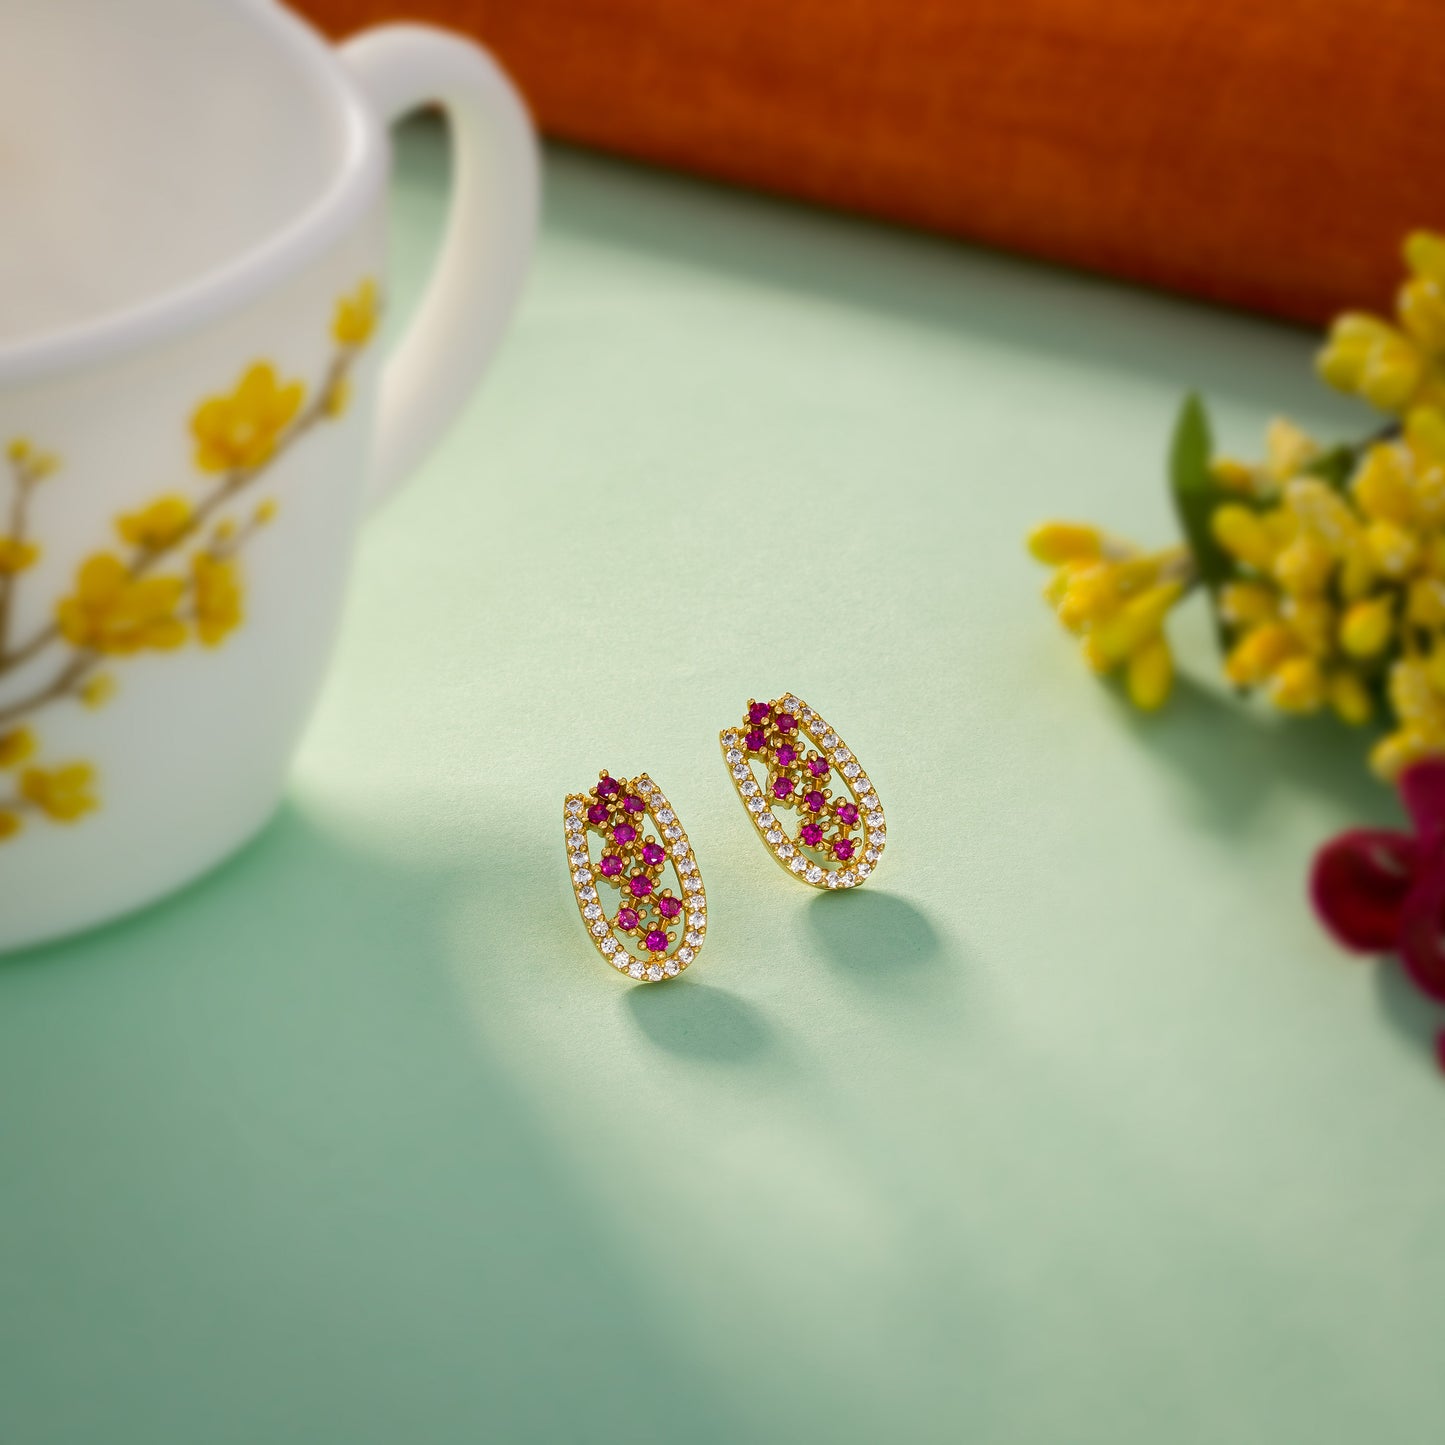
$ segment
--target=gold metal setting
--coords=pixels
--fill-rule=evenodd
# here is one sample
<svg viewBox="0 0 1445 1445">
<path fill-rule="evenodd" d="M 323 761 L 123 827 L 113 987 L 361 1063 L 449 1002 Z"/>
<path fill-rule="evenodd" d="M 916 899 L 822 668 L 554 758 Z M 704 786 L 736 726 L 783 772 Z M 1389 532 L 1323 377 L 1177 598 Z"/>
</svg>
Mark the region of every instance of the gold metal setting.
<svg viewBox="0 0 1445 1445">
<path fill-rule="evenodd" d="M 642 982 L 660 982 L 687 969 L 700 954 L 706 930 L 706 900 L 700 872 L 679 818 L 659 788 L 645 773 L 633 780 L 614 779 L 605 770 L 589 793 L 570 795 L 564 804 L 564 830 L 575 895 L 584 926 L 603 959 L 616 970 Z"/>
<path fill-rule="evenodd" d="M 821 889 L 853 888 L 872 875 L 886 846 L 885 817 L 875 789 L 859 763 L 833 728 L 805 703 L 790 694 L 770 702 L 749 701 L 742 723 L 719 734 L 723 756 L 739 798 L 773 859 L 799 881 Z"/>
</svg>

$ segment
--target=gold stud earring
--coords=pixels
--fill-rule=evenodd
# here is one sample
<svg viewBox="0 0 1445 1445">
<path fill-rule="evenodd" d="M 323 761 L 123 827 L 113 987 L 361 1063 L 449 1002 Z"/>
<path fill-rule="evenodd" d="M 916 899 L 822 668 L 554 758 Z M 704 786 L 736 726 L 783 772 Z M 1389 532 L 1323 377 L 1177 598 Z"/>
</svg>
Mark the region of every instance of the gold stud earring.
<svg viewBox="0 0 1445 1445">
<path fill-rule="evenodd" d="M 723 757 L 739 797 L 759 835 L 778 864 L 800 881 L 820 889 L 854 888 L 872 875 L 886 846 L 885 818 L 876 791 L 862 767 L 834 729 L 806 704 L 790 694 L 773 701 L 749 700 L 741 725 L 725 729 L 720 735 Z"/>
<path fill-rule="evenodd" d="M 632 781 L 613 778 L 605 770 L 589 793 L 569 795 L 564 806 L 564 828 L 573 886 L 581 917 L 595 946 L 609 965 L 639 981 L 658 982 L 677 975 L 692 964 L 700 953 L 706 929 L 706 897 L 695 856 L 677 815 L 657 785 L 644 773 Z"/>
</svg>

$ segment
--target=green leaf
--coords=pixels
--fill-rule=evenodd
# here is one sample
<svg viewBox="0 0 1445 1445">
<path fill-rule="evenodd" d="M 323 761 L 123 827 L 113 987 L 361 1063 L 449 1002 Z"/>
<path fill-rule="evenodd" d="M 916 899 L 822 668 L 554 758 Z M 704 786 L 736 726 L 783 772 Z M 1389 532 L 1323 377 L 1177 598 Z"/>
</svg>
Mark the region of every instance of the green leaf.
<svg viewBox="0 0 1445 1445">
<path fill-rule="evenodd" d="M 1206 409 L 1196 394 L 1190 393 L 1185 399 L 1176 422 L 1170 448 L 1169 472 L 1173 500 L 1185 540 L 1193 556 L 1199 577 L 1212 594 L 1234 575 L 1234 562 L 1215 540 L 1211 527 L 1211 516 L 1222 499 L 1209 469 L 1212 452 L 1212 436 Z"/>
</svg>

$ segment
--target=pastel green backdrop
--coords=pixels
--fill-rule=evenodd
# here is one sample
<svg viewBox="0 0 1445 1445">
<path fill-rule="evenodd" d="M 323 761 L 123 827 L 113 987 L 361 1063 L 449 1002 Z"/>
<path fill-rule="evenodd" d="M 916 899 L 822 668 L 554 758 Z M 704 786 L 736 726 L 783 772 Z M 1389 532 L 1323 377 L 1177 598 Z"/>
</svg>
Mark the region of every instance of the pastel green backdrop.
<svg viewBox="0 0 1445 1445">
<path fill-rule="evenodd" d="M 1310 379 L 1311 336 L 909 235 L 555 151 L 540 260 L 513 337 L 460 427 L 365 538 L 337 663 L 281 816 L 246 853 L 187 893 L 113 928 L 0 962 L 0 1439 L 7 1445 L 524 1441 L 1415 1442 L 1439 1438 L 1445 1255 L 1445 1085 L 1429 1060 L 1435 1019 L 1390 969 L 1344 959 L 1311 923 L 1301 888 L 1310 848 L 1341 825 L 1397 815 L 1342 731 L 1266 718 L 1217 688 L 1204 617 L 1185 625 L 1186 684 L 1166 715 L 1141 722 L 1089 677 L 1045 609 L 1020 537 L 1041 515 L 1085 515 L 1147 538 L 1170 534 L 1161 462 L 1179 392 L 1199 386 L 1236 451 L 1252 448 L 1273 409 L 1328 431 L 1357 424 Z M 696 972 L 673 985 L 630 988 L 603 967 L 577 924 L 560 842 L 560 799 L 605 768 L 656 775 L 683 814 L 707 877 L 713 927 Z M 791 886 L 752 837 L 717 758 L 716 733 L 751 695 L 794 689 L 842 727 L 886 799 L 893 847 L 868 888 L 842 897 Z M 424 125 L 406 135 L 395 215 L 403 302 L 424 270 L 442 193 L 440 137 Z"/>
</svg>

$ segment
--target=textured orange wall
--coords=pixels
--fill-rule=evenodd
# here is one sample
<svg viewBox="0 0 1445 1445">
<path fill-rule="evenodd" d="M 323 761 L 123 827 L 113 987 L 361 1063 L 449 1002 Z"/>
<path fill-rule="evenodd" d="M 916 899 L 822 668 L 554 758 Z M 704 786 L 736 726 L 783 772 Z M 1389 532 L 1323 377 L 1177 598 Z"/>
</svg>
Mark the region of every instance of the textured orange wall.
<svg viewBox="0 0 1445 1445">
<path fill-rule="evenodd" d="M 784 0 L 302 0 L 302 7 L 337 36 L 383 19 L 423 19 L 456 26 L 485 41 L 519 80 L 547 132 L 561 137 L 710 176 L 882 216 L 1240 306 L 1315 322 L 1346 305 L 1387 305 L 1398 271 L 1398 240 L 1408 227 L 1445 224 L 1437 77 L 1445 73 L 1445 3 L 1434 0 Z"/>
</svg>

